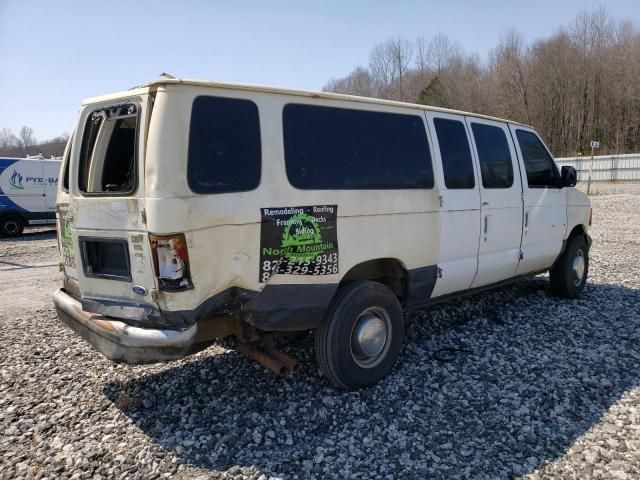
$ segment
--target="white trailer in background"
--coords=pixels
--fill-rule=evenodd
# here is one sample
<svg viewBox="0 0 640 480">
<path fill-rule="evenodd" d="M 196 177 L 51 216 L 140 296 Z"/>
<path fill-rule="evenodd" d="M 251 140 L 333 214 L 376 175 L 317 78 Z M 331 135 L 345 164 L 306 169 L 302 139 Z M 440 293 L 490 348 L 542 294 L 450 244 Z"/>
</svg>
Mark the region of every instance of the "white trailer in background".
<svg viewBox="0 0 640 480">
<path fill-rule="evenodd" d="M 61 160 L 57 159 L 25 158 L 6 158 L 0 157 L 0 234 L 7 236 L 20 235 L 26 225 L 55 224 L 55 205 Z"/>
</svg>

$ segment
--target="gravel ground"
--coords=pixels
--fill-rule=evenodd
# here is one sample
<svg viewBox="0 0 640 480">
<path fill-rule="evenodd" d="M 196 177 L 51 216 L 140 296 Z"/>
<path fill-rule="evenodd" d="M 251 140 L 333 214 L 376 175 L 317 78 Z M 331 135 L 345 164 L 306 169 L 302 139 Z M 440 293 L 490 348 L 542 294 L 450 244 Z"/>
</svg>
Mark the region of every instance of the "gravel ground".
<svg viewBox="0 0 640 480">
<path fill-rule="evenodd" d="M 221 343 L 177 363 L 140 367 L 113 365 L 57 321 L 49 296 L 59 283 L 54 231 L 39 228 L 14 241 L 0 240 L 0 433 L 0 478 L 7 478 L 283 478 L 595 478 L 630 479 L 640 477 L 640 205 L 640 189 L 636 186 L 615 195 L 595 195 L 592 261 L 589 282 L 580 301 L 549 297 L 547 278 L 539 276 L 493 292 L 407 314 L 407 338 L 400 362 L 385 382 L 364 391 L 345 393 L 330 387 L 315 368 L 310 335 L 282 348 L 303 363 L 299 373 L 279 378 Z"/>
</svg>

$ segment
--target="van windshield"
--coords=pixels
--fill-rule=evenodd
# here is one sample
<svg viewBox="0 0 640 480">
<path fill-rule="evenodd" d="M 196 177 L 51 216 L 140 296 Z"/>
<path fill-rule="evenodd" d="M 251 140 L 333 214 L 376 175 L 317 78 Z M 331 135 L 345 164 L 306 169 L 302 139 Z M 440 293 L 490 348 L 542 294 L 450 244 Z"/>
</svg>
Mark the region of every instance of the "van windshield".
<svg viewBox="0 0 640 480">
<path fill-rule="evenodd" d="M 84 193 L 121 194 L 133 193 L 136 186 L 136 143 L 138 123 L 138 105 L 127 103 L 93 111 L 87 119 L 84 130 L 79 168 L 79 188 Z"/>
</svg>

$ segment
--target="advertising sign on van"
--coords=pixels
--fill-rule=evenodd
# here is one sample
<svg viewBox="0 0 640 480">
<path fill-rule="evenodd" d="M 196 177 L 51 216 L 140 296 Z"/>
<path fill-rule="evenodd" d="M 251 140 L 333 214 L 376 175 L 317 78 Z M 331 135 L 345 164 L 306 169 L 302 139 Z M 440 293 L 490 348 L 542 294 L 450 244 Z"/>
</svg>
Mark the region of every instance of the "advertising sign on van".
<svg viewBox="0 0 640 480">
<path fill-rule="evenodd" d="M 261 232 L 259 281 L 263 283 L 268 281 L 273 274 L 311 275 L 328 275 L 338 273 L 337 204 L 336 205 L 261 208 Z"/>
</svg>

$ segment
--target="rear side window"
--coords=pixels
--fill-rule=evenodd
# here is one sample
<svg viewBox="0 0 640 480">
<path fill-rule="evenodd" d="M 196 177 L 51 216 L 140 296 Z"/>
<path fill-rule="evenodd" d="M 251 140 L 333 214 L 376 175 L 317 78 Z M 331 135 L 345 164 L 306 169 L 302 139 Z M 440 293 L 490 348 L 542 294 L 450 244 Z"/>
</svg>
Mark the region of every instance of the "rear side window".
<svg viewBox="0 0 640 480">
<path fill-rule="evenodd" d="M 261 173 L 261 146 L 258 107 L 250 100 L 205 96 L 200 96 L 194 100 L 192 108 L 189 137 L 187 174 L 189 187 L 194 193 L 205 194 L 236 192 L 253 190 L 259 185 Z"/>
<path fill-rule="evenodd" d="M 84 193 L 121 194 L 133 193 L 136 186 L 136 151 L 138 120 L 138 106 L 132 103 L 127 103 L 97 110 L 91 113 L 87 119 L 84 129 L 79 168 L 79 188 Z"/>
<path fill-rule="evenodd" d="M 422 116 L 296 104 L 289 104 L 284 107 L 283 116 L 284 141 L 287 176 L 292 186 L 302 189 L 408 189 L 433 188 L 433 175 L 428 142 Z"/>
<path fill-rule="evenodd" d="M 69 143 L 67 149 L 67 153 L 64 159 L 63 175 L 62 186 L 63 191 L 68 192 L 69 190 L 69 177 L 70 161 L 72 146 L 72 141 L 70 138 Z"/>
<path fill-rule="evenodd" d="M 510 188 L 513 184 L 513 167 L 507 138 L 504 129 L 494 126 L 476 123 L 472 123 L 472 129 L 480 163 L 482 179 L 482 184 L 484 188 Z"/>
<path fill-rule="evenodd" d="M 475 180 L 471 153 L 464 124 L 460 121 L 440 118 L 434 118 L 434 124 L 438 140 L 442 162 L 445 185 L 448 189 L 471 189 L 475 187 Z"/>
<path fill-rule="evenodd" d="M 533 133 L 528 131 L 517 129 L 516 134 L 525 166 L 529 188 L 559 187 L 559 173 L 555 163 L 538 137 Z"/>
</svg>

